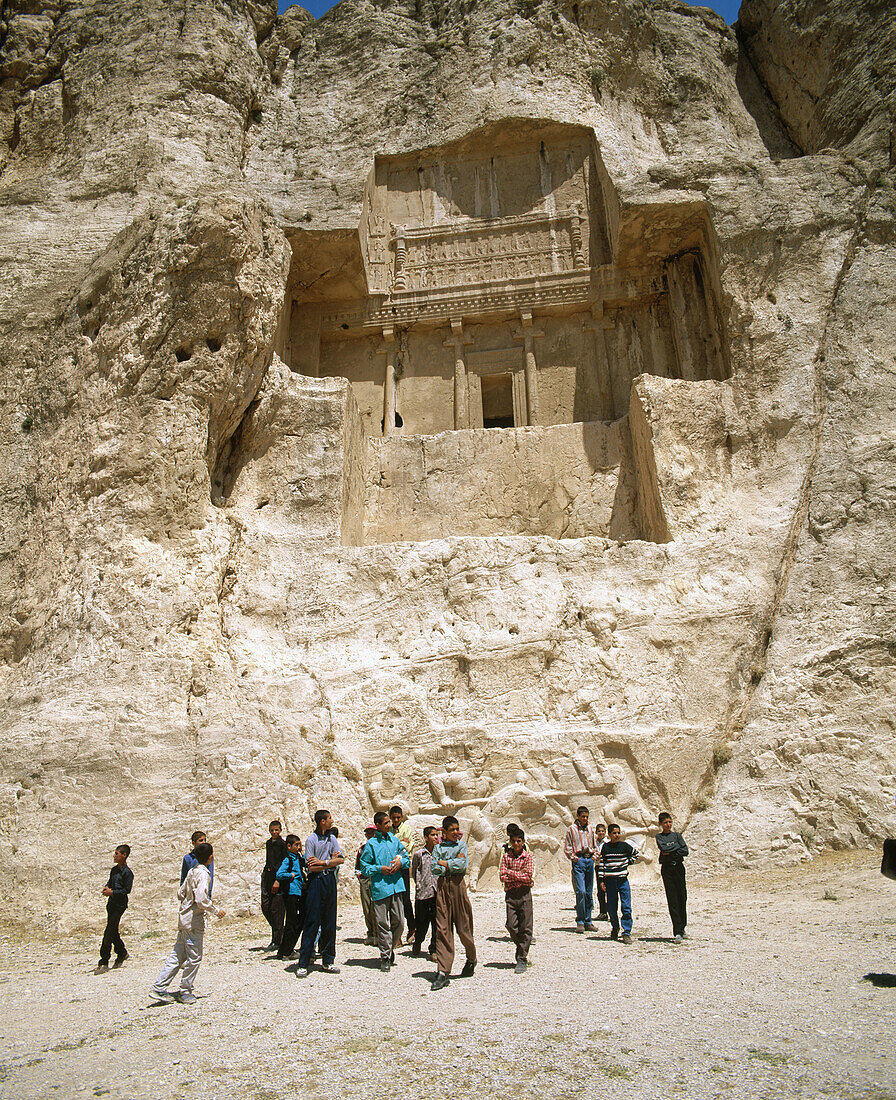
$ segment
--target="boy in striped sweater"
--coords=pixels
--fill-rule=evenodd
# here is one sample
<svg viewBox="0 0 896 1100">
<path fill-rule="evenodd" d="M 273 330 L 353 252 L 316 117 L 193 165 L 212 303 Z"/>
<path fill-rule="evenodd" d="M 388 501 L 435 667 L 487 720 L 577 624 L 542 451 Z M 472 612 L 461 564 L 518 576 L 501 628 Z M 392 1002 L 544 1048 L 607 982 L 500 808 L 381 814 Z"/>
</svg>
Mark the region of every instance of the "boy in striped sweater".
<svg viewBox="0 0 896 1100">
<path fill-rule="evenodd" d="M 599 879 L 605 886 L 607 907 L 611 926 L 610 938 L 616 941 L 619 937 L 620 926 L 619 909 L 621 905 L 621 914 L 622 942 L 630 945 L 632 926 L 631 891 L 628 876 L 629 867 L 639 859 L 639 854 L 635 848 L 621 840 L 619 824 L 609 824 L 608 829 L 608 840 L 604 843 L 600 852 L 598 873 Z"/>
</svg>

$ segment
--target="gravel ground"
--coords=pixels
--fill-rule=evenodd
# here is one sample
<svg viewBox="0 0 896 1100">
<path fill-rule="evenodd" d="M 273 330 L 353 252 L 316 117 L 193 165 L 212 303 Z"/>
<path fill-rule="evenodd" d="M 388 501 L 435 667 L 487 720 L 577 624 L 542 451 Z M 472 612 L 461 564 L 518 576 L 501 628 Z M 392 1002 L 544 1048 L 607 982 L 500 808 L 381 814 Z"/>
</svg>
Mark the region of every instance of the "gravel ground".
<svg viewBox="0 0 896 1100">
<path fill-rule="evenodd" d="M 515 976 L 500 896 L 478 896 L 474 902 L 479 963 L 475 975 L 432 994 L 433 965 L 402 953 L 391 975 L 381 975 L 372 950 L 364 946 L 360 909 L 342 908 L 338 976 L 315 971 L 302 982 L 258 949 L 266 940 L 261 919 L 222 922 L 209 931 L 194 1006 L 151 1005 L 146 994 L 173 940 L 174 930 L 128 937 L 132 960 L 105 976 L 93 976 L 97 938 L 75 937 L 48 943 L 3 935 L 0 1096 L 17 1099 L 94 1096 L 192 1100 L 278 1100 L 289 1097 L 365 1100 L 406 1094 L 415 1099 L 619 1096 L 631 1100 L 677 1097 L 824 1097 L 896 1100 L 896 988 L 877 987 L 863 977 L 868 972 L 896 972 L 896 885 L 880 877 L 874 852 L 832 855 L 812 865 L 762 876 L 744 873 L 691 883 L 689 941 L 674 946 L 660 883 L 634 885 L 635 941 L 629 948 L 596 935 L 575 934 L 570 891 L 536 893 L 536 938 L 528 974 Z"/>
</svg>

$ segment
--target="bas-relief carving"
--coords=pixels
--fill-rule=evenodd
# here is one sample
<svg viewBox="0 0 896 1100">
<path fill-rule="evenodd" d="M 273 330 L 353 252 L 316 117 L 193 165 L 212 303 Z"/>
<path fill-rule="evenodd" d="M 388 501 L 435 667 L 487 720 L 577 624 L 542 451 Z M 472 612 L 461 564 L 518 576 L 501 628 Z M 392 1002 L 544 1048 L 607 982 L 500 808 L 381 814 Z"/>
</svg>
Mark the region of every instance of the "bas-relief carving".
<svg viewBox="0 0 896 1100">
<path fill-rule="evenodd" d="M 507 744 L 497 744 L 484 737 L 476 743 L 448 739 L 437 745 L 419 747 L 398 746 L 384 750 L 368 745 L 362 757 L 365 786 L 373 813 L 397 803 L 402 805 L 420 839 L 424 825 L 438 823 L 447 814 L 457 815 L 470 852 L 470 887 L 475 890 L 484 872 L 499 864 L 507 824 L 514 821 L 524 829 L 530 848 L 548 858 L 558 854 L 566 828 L 573 821 L 577 806 L 588 803 L 594 821 L 617 822 L 628 840 L 643 851 L 647 864 L 654 858 L 644 843 L 654 816 L 639 793 L 637 777 L 631 767 L 605 757 L 598 748 L 576 744 L 521 747 L 517 756 L 510 756 Z"/>
</svg>

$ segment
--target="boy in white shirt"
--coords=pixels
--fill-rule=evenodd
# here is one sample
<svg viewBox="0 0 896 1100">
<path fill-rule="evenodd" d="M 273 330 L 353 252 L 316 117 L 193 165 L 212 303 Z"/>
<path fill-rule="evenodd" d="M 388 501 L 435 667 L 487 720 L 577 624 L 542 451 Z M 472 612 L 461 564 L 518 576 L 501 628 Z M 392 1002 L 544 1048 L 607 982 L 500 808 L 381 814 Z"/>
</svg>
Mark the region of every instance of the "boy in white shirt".
<svg viewBox="0 0 896 1100">
<path fill-rule="evenodd" d="M 189 870 L 178 891 L 179 910 L 177 939 L 169 957 L 150 992 L 152 998 L 165 1001 L 176 999 L 182 1004 L 196 1003 L 193 987 L 202 957 L 206 915 L 215 912 L 220 919 L 225 915 L 224 910 L 216 908 L 210 897 L 211 879 L 209 867 L 213 859 L 212 845 L 200 842 L 192 853 L 197 863 Z M 167 988 L 178 970 L 182 970 L 180 988 L 176 996 Z"/>
</svg>

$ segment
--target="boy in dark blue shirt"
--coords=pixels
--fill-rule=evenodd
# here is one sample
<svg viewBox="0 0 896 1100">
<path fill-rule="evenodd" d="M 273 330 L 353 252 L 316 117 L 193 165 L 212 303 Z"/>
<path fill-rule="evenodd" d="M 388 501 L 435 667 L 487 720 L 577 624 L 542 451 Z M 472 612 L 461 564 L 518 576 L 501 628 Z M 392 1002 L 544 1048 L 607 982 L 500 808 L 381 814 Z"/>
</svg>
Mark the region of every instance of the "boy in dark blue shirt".
<svg viewBox="0 0 896 1100">
<path fill-rule="evenodd" d="M 101 945 L 100 960 L 94 971 L 95 974 L 103 974 L 108 972 L 111 954 L 113 946 L 116 954 L 115 967 L 119 967 L 129 956 L 119 931 L 120 920 L 128 905 L 128 897 L 133 884 L 133 873 L 126 863 L 131 848 L 125 843 L 117 847 L 113 855 L 114 863 L 107 883 L 101 893 L 107 897 L 107 922 Z"/>
</svg>

